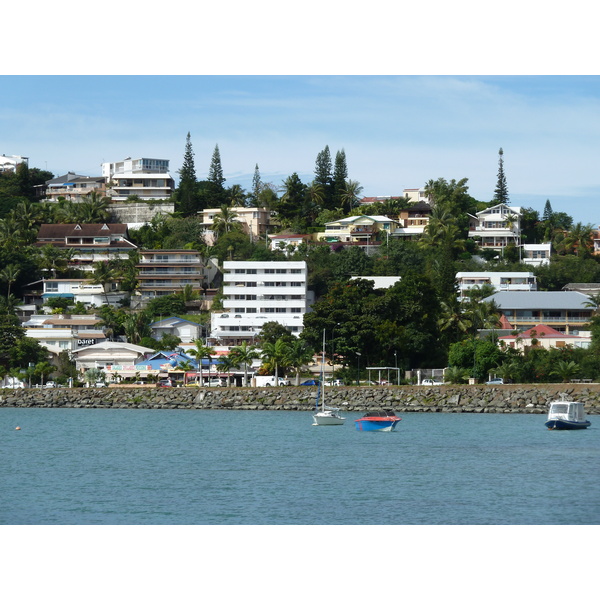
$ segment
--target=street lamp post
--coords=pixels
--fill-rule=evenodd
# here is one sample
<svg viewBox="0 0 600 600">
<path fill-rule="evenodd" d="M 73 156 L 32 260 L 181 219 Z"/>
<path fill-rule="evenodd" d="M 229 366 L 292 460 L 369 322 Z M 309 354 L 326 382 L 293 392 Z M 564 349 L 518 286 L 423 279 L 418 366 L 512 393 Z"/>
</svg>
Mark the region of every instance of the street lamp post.
<svg viewBox="0 0 600 600">
<path fill-rule="evenodd" d="M 340 325 L 340 323 L 336 323 L 332 329 L 332 339 L 331 343 L 332 353 L 332 385 L 335 378 L 335 338 L 334 336 L 335 328 Z"/>
<path fill-rule="evenodd" d="M 359 376 L 360 378 L 360 360 L 361 354 L 360 352 L 356 352 L 357 356 L 357 387 L 361 386 L 360 385 Z"/>
</svg>

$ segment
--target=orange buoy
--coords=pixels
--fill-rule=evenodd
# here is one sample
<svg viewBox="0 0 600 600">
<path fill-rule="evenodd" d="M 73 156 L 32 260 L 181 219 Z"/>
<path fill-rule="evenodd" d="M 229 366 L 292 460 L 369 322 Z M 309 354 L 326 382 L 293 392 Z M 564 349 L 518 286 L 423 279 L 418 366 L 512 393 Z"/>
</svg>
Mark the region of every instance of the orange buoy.
<svg viewBox="0 0 600 600">
<path fill-rule="evenodd" d="M 22 429 L 18 426 L 14 429 L 19 430 L 20 430 Z"/>
</svg>

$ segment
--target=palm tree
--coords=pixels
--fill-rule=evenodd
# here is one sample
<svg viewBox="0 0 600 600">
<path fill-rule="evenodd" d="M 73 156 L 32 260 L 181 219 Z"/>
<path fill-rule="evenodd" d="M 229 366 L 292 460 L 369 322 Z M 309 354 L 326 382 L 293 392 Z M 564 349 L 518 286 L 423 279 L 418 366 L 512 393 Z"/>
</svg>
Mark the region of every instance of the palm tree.
<svg viewBox="0 0 600 600">
<path fill-rule="evenodd" d="M 210 362 L 216 353 L 211 347 L 204 344 L 203 339 L 196 339 L 191 341 L 195 344 L 195 348 L 188 350 L 187 353 L 194 357 L 198 363 L 200 375 L 200 385 L 204 386 L 203 378 L 203 374 L 202 363 L 203 359 L 208 358 Z"/>
<path fill-rule="evenodd" d="M 278 371 L 280 367 L 285 368 L 291 366 L 290 353 L 290 346 L 287 342 L 280 338 L 273 342 L 266 342 L 262 344 L 262 353 L 263 367 L 269 371 L 273 371 L 275 378 L 275 385 L 278 385 L 279 380 Z"/>
<path fill-rule="evenodd" d="M 577 256 L 586 257 L 591 254 L 593 247 L 593 240 L 594 226 L 590 224 L 584 225 L 580 222 L 579 222 L 568 232 L 564 239 L 564 246 L 566 251 L 569 252 L 573 251 Z"/>
<path fill-rule="evenodd" d="M 104 295 L 106 304 L 109 305 L 107 286 L 111 282 L 115 281 L 117 274 L 116 270 L 109 260 L 104 261 L 99 261 L 94 264 L 94 270 L 89 278 L 93 284 L 98 284 L 102 285 Z"/>
<path fill-rule="evenodd" d="M 453 341 L 458 341 L 461 333 L 466 335 L 472 326 L 472 323 L 466 314 L 461 303 L 457 300 L 453 300 L 451 303 L 441 302 L 442 315 L 438 320 L 438 324 L 440 331 L 444 331 L 448 330 L 450 332 L 454 331 L 454 335 L 450 335 Z"/>
<path fill-rule="evenodd" d="M 558 375 L 562 382 L 567 382 L 575 375 L 580 371 L 580 366 L 573 361 L 558 360 L 554 369 L 554 370 L 549 373 L 552 375 Z"/>
<path fill-rule="evenodd" d="M 457 366 L 452 366 L 447 368 L 444 372 L 444 380 L 449 383 L 460 384 L 458 383 L 463 383 L 469 379 L 469 372 L 467 369 L 461 368 Z"/>
<path fill-rule="evenodd" d="M 68 270 L 69 266 L 69 262 L 74 256 L 75 250 L 71 248 L 67 249 L 60 248 L 51 244 L 46 244 L 40 247 L 39 252 L 38 265 L 41 270 L 50 273 L 54 279 L 58 273 L 62 273 Z"/>
<path fill-rule="evenodd" d="M 345 184 L 344 188 L 340 196 L 343 208 L 348 212 L 349 212 L 359 204 L 360 200 L 360 196 L 363 192 L 363 188 L 358 181 L 348 180 Z"/>
<path fill-rule="evenodd" d="M 236 368 L 239 363 L 235 360 L 235 356 L 231 356 L 231 355 L 223 356 L 219 357 L 218 363 L 217 363 L 221 370 L 227 372 L 227 387 L 230 387 L 230 374 L 231 370 Z"/>
<path fill-rule="evenodd" d="M 20 270 L 18 266 L 14 264 L 8 264 L 0 273 L 0 279 L 8 283 L 7 300 L 10 295 L 11 289 L 11 285 L 17 280 Z"/>
<path fill-rule="evenodd" d="M 302 368 L 313 359 L 314 353 L 313 349 L 307 345 L 305 341 L 295 338 L 289 345 L 289 362 L 291 367 L 295 369 L 296 373 L 296 385 L 300 385 L 300 373 Z"/>
<path fill-rule="evenodd" d="M 248 366 L 252 364 L 253 360 L 260 358 L 260 354 L 256 346 L 249 346 L 247 341 L 243 341 L 241 345 L 231 349 L 229 356 L 236 361 L 236 365 L 244 364 L 244 387 L 248 386 Z"/>
<path fill-rule="evenodd" d="M 145 337 L 150 337 L 151 333 L 150 324 L 150 319 L 145 312 L 141 311 L 142 312 L 133 312 L 124 316 L 123 321 L 123 326 L 127 339 L 130 343 L 137 344 Z"/>
<path fill-rule="evenodd" d="M 211 228 L 217 236 L 228 233 L 241 224 L 236 220 L 239 214 L 226 205 L 221 205 L 219 213 L 215 214 Z"/>
</svg>

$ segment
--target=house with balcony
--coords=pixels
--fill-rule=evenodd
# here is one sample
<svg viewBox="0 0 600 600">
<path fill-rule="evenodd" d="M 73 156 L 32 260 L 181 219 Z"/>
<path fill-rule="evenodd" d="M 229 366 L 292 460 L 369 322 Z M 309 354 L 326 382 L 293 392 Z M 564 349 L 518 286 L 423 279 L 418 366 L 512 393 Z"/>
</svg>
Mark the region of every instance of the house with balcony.
<svg viewBox="0 0 600 600">
<path fill-rule="evenodd" d="M 175 187 L 174 181 L 169 172 L 169 160 L 164 159 L 144 158 L 131 159 L 127 158 L 118 162 L 108 162 L 102 163 L 102 176 L 105 180 L 108 190 L 107 194 L 113 201 L 118 202 L 129 200 L 130 196 L 135 196 L 144 201 L 153 201 L 168 200 L 171 196 Z"/>
<path fill-rule="evenodd" d="M 18 165 L 23 164 L 28 165 L 29 158 L 21 156 L 13 155 L 7 155 L 3 154 L 0 157 L 0 173 L 7 172 L 16 172 Z"/>
<path fill-rule="evenodd" d="M 459 297 L 462 299 L 468 296 L 469 291 L 476 288 L 480 288 L 484 285 L 491 285 L 495 291 L 537 291 L 537 280 L 535 275 L 531 272 L 497 272 L 483 271 L 481 272 L 458 272 L 456 275 L 459 291 Z"/>
<path fill-rule="evenodd" d="M 85 196 L 92 192 L 96 192 L 102 196 L 106 196 L 106 189 L 105 178 L 101 176 L 93 177 L 78 175 L 72 172 L 68 173 L 59 177 L 46 181 L 45 184 L 46 189 L 45 196 L 47 201 L 53 202 L 57 202 L 61 197 L 72 202 L 81 202 Z"/>
<path fill-rule="evenodd" d="M 317 241 L 331 243 L 342 243 L 346 245 L 375 246 L 386 242 L 389 236 L 393 235 L 399 226 L 399 223 L 385 216 L 375 215 L 356 215 L 329 222 L 325 224 L 325 231 L 317 233 Z"/>
<path fill-rule="evenodd" d="M 549 264 L 551 252 L 551 243 L 545 243 L 541 244 L 522 244 L 521 261 L 526 264 L 530 265 L 533 267 Z"/>
<path fill-rule="evenodd" d="M 568 334 L 562 333 L 551 327 L 544 324 L 540 324 L 522 332 L 516 332 L 509 335 L 503 335 L 498 338 L 499 344 L 520 350 L 524 352 L 526 348 L 535 347 L 548 349 L 555 348 L 563 348 L 568 346 L 582 348 L 588 348 L 591 344 L 591 331 L 579 331 L 578 334 Z"/>
<path fill-rule="evenodd" d="M 200 255 L 196 250 L 170 249 L 166 250 L 140 250 L 140 261 L 137 266 L 138 272 L 138 290 L 143 304 L 156 297 L 181 292 L 189 284 L 194 292 L 202 293 L 205 280 L 204 265 Z"/>
<path fill-rule="evenodd" d="M 62 351 L 72 352 L 78 348 L 85 347 L 106 341 L 106 336 L 103 330 L 101 318 L 91 315 L 49 315 L 39 314 L 32 315 L 28 321 L 23 324 L 26 336 L 35 339 L 49 351 L 50 355 L 54 358 Z"/>
<path fill-rule="evenodd" d="M 510 244 L 518 245 L 520 237 L 520 227 L 521 209 L 518 207 L 512 207 L 502 203 L 477 212 L 476 215 L 469 215 L 470 219 L 470 228 L 468 233 L 468 237 L 475 240 L 481 249 L 487 249 L 501 252 L 504 248 Z"/>
<path fill-rule="evenodd" d="M 395 230 L 393 234 L 393 238 L 401 238 L 411 240 L 419 238 L 424 232 L 429 222 L 432 210 L 432 206 L 427 202 L 423 201 L 419 201 L 410 204 L 407 208 L 401 210 L 398 219 L 399 225 Z"/>
<path fill-rule="evenodd" d="M 49 244 L 62 249 L 72 249 L 74 254 L 68 263 L 70 267 L 86 271 L 93 271 L 95 262 L 113 259 L 128 259 L 129 252 L 138 248 L 128 238 L 128 229 L 126 224 L 117 223 L 105 224 L 44 224 L 40 226 L 35 245 L 38 248 Z"/>
<path fill-rule="evenodd" d="M 278 322 L 295 335 L 299 335 L 303 329 L 303 318 L 313 301 L 313 295 L 307 290 L 307 266 L 305 261 L 223 261 L 223 312 L 214 312 L 211 316 L 211 340 L 223 346 L 238 346 L 243 340 L 251 343 L 260 333 L 263 325 L 270 321 Z"/>
<path fill-rule="evenodd" d="M 488 297 L 484 301 L 494 301 L 512 328 L 522 330 L 526 330 L 544 323 L 561 333 L 572 334 L 580 330 L 589 329 L 590 322 L 595 310 L 595 306 L 591 306 L 589 297 L 579 292 L 573 291 L 499 291 Z"/>
<path fill-rule="evenodd" d="M 94 284 L 88 279 L 74 278 L 72 279 L 46 279 L 42 280 L 43 289 L 42 296 L 43 303 L 46 303 L 48 299 L 55 298 L 65 298 L 72 299 L 74 304 L 80 302 L 84 304 L 86 308 L 108 304 L 112 306 L 120 306 L 121 301 L 127 297 L 129 293 L 120 291 L 118 282 L 116 281 L 105 284 Z"/>
<path fill-rule="evenodd" d="M 236 206 L 231 208 L 231 212 L 235 214 L 234 220 L 242 225 L 244 233 L 249 236 L 252 241 L 259 239 L 265 239 L 270 225 L 270 219 L 271 211 L 265 208 L 249 207 L 240 207 Z M 221 212 L 221 208 L 209 208 L 201 211 L 202 222 L 205 228 L 205 241 L 207 245 L 214 245 L 216 238 L 212 228 L 215 219 Z"/>
</svg>

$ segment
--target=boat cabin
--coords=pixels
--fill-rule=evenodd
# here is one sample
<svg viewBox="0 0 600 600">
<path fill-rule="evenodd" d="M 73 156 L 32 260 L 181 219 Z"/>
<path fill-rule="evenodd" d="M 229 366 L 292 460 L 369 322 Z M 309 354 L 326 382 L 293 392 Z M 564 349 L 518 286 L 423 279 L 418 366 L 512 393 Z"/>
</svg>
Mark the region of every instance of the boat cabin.
<svg viewBox="0 0 600 600">
<path fill-rule="evenodd" d="M 580 402 L 555 402 L 551 404 L 548 416 L 549 419 L 560 419 L 577 422 L 585 420 L 584 404 Z"/>
</svg>

